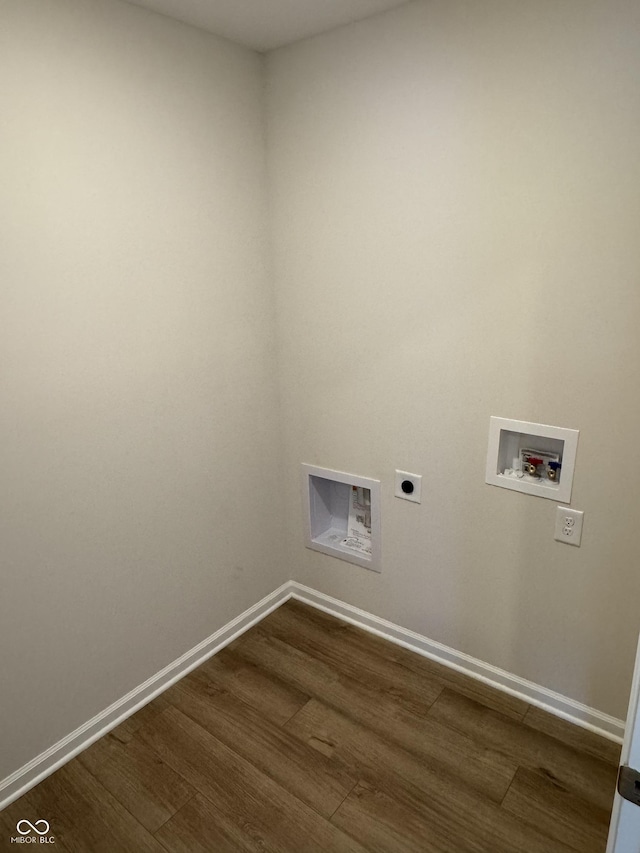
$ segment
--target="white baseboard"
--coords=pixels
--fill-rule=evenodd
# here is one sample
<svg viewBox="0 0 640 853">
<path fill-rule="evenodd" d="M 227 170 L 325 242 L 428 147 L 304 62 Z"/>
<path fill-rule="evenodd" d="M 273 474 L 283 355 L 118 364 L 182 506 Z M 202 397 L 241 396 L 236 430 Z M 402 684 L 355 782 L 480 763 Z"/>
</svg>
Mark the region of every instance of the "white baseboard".
<svg viewBox="0 0 640 853">
<path fill-rule="evenodd" d="M 505 692 L 617 743 L 622 743 L 625 725 L 624 721 L 608 715 L 546 688 L 418 634 L 353 606 L 295 582 L 291 582 L 292 597 L 390 641 Z"/>
<path fill-rule="evenodd" d="M 193 648 L 87 722 L 0 782 L 0 811 L 138 710 L 242 634 L 291 597 L 291 583 L 287 582 Z"/>
<path fill-rule="evenodd" d="M 97 740 L 257 623 L 290 598 L 295 598 L 318 609 L 505 692 L 618 743 L 622 742 L 625 722 L 615 718 L 451 648 L 348 604 L 290 580 L 199 644 L 5 779 L 0 782 L 0 811 Z"/>
</svg>

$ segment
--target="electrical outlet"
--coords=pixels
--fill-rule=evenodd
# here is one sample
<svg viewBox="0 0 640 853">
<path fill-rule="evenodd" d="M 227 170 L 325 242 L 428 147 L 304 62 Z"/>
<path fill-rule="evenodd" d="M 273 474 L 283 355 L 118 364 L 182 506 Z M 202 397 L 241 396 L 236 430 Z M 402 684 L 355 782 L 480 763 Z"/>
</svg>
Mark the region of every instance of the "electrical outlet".
<svg viewBox="0 0 640 853">
<path fill-rule="evenodd" d="M 421 485 L 422 475 L 417 475 L 402 471 L 395 470 L 395 496 L 399 498 L 420 504 L 421 502 Z"/>
<path fill-rule="evenodd" d="M 578 547 L 580 546 L 581 540 L 584 512 L 564 507 L 558 506 L 556 510 L 555 529 L 554 538 L 558 541 Z"/>
</svg>

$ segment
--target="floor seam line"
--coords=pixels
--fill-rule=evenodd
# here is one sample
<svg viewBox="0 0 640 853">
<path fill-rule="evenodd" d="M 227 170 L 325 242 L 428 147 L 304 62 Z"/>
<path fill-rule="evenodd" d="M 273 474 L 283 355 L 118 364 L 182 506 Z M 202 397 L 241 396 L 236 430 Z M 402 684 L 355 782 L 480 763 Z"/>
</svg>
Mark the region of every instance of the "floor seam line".
<svg viewBox="0 0 640 853">
<path fill-rule="evenodd" d="M 357 779 L 344 797 L 328 818 L 327 818 L 329 822 L 332 822 L 334 816 L 361 781 Z"/>
</svg>

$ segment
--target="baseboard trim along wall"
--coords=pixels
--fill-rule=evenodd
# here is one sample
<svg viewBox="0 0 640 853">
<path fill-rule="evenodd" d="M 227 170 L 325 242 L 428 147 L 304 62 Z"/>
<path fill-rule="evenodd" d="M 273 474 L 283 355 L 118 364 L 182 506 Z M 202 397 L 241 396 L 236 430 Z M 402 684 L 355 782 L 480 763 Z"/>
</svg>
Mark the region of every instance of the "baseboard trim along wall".
<svg viewBox="0 0 640 853">
<path fill-rule="evenodd" d="M 5 779 L 0 784 L 0 811 L 201 664 L 292 597 L 336 617 L 485 683 L 618 743 L 622 743 L 625 725 L 623 721 L 608 715 L 458 651 L 348 604 L 290 580 L 186 653 Z"/>
<path fill-rule="evenodd" d="M 533 705 L 618 743 L 622 743 L 625 725 L 624 721 L 598 711 L 560 694 L 437 642 L 312 589 L 293 582 L 290 596 L 361 628 L 521 699 Z"/>
<path fill-rule="evenodd" d="M 287 582 L 137 687 L 5 779 L 0 782 L 0 811 L 144 706 L 254 625 L 291 597 L 291 583 Z"/>
</svg>

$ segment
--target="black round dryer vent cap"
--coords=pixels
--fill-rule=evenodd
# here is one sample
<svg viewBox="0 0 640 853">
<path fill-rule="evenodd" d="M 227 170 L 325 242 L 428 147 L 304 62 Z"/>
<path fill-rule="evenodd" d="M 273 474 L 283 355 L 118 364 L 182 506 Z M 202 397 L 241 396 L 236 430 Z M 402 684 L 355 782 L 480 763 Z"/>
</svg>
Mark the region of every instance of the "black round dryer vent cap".
<svg viewBox="0 0 640 853">
<path fill-rule="evenodd" d="M 401 485 L 401 488 L 404 494 L 412 494 L 414 490 L 414 484 L 409 480 L 404 480 Z"/>
</svg>

